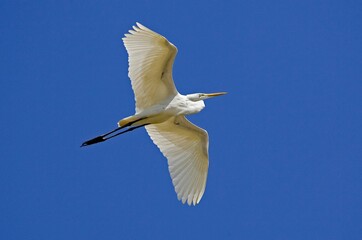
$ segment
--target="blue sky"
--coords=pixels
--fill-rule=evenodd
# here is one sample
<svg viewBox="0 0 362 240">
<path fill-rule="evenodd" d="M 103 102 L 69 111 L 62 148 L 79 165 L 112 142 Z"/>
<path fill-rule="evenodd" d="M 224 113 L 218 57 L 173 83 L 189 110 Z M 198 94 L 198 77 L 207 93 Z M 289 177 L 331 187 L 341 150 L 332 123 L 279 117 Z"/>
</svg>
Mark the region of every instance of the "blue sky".
<svg viewBox="0 0 362 240">
<path fill-rule="evenodd" d="M 362 36 L 362 1 L 189 1 L 6 1 L 0 1 L 0 97 L 1 101 L 0 176 L 0 239 L 212 239 L 362 239 Z M 210 138 L 210 165 L 206 193 L 197 207 L 182 205 L 177 199 L 168 173 L 166 160 L 142 129 L 101 144 L 85 148 L 78 148 L 83 141 L 114 128 L 118 120 L 134 113 L 133 95 L 127 73 L 127 55 L 120 38 L 138 21 L 165 36 L 179 49 L 174 68 L 174 79 L 180 93 L 228 91 L 228 95 L 206 101 L 206 109 L 189 119 L 208 130 Z"/>
</svg>

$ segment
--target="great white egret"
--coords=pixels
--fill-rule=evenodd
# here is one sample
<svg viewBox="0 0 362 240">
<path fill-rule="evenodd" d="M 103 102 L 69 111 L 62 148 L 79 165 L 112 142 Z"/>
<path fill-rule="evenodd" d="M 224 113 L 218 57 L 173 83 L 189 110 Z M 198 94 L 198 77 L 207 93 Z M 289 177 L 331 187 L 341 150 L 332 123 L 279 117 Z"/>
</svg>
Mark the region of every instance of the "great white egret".
<svg viewBox="0 0 362 240">
<path fill-rule="evenodd" d="M 199 203 L 204 193 L 208 171 L 208 132 L 186 120 L 185 115 L 199 113 L 205 106 L 203 100 L 213 97 L 226 94 L 226 92 L 210 93 L 212 94 L 200 93 L 181 95 L 176 89 L 172 76 L 172 69 L 175 57 L 177 53 L 177 48 L 164 37 L 137 22 L 130 31 L 122 39 L 129 56 L 129 75 L 136 100 L 136 113 L 119 121 L 116 129 L 85 142 L 80 146 L 86 146 L 104 141 L 137 128 L 144 126 L 153 141 L 168 160 L 169 170 L 178 199 L 184 204 L 187 200 L 188 205 Z"/>
</svg>

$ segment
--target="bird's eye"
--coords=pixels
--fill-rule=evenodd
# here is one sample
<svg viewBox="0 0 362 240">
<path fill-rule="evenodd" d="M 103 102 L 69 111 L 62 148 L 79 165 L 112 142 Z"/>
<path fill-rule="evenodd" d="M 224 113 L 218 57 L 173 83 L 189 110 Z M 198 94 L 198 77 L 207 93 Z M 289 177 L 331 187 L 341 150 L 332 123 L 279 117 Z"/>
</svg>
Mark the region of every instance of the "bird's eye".
<svg viewBox="0 0 362 240">
<path fill-rule="evenodd" d="M 203 94 L 199 94 L 199 98 L 202 98 Z"/>
</svg>

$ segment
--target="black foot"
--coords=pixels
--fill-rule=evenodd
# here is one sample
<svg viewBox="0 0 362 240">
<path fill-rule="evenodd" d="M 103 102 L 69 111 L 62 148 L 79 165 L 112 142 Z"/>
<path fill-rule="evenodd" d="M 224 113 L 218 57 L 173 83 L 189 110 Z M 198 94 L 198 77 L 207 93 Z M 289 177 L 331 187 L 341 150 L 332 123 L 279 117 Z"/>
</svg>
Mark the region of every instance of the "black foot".
<svg viewBox="0 0 362 240">
<path fill-rule="evenodd" d="M 103 138 L 103 136 L 100 136 L 96 137 L 83 143 L 81 146 L 82 147 L 94 144 L 105 141 L 106 139 Z"/>
</svg>

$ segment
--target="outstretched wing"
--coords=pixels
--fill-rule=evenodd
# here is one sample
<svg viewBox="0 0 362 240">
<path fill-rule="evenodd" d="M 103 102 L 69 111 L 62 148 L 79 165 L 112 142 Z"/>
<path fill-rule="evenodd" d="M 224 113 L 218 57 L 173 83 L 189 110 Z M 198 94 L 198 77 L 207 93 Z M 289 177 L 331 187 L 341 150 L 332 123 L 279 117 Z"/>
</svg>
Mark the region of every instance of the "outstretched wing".
<svg viewBox="0 0 362 240">
<path fill-rule="evenodd" d="M 159 148 L 163 154 L 168 160 L 169 171 L 172 179 L 173 184 L 179 200 L 185 203 L 196 205 L 201 199 L 204 193 L 206 184 L 208 169 L 208 134 L 205 130 L 194 125 L 183 116 L 171 117 L 168 121 L 158 124 L 147 125 L 145 128 L 153 141 Z"/>
<path fill-rule="evenodd" d="M 140 24 L 141 23 L 136 23 L 137 26 L 133 26 L 134 30 L 130 30 L 122 39 L 123 41 L 129 56 L 129 75 L 135 96 L 136 104 L 136 113 L 141 111 L 160 102 L 165 99 L 176 95 L 177 93 L 172 77 L 172 68 L 177 51 L 177 48 L 164 37 Z"/>
</svg>

